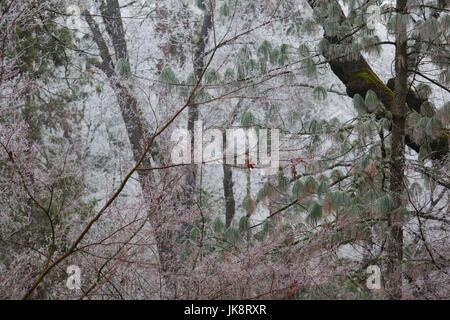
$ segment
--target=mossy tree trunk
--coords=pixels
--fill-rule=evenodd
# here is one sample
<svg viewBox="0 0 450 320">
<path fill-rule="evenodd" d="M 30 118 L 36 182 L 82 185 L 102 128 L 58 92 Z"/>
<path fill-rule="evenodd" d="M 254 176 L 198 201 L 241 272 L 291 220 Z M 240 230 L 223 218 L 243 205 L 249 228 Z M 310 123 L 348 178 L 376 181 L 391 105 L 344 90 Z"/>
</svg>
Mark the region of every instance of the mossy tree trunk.
<svg viewBox="0 0 450 320">
<path fill-rule="evenodd" d="M 343 83 L 346 87 L 347 94 L 351 97 L 358 94 L 364 97 L 369 90 L 374 91 L 383 104 L 385 108 L 379 108 L 373 111 L 378 118 L 385 118 L 389 110 L 392 114 L 392 109 L 394 101 L 394 87 L 395 79 L 388 82 L 386 86 L 373 71 L 370 66 L 361 54 L 343 54 L 337 51 L 335 55 L 333 52 L 326 52 L 324 55 L 328 62 L 333 72 Z M 446 159 L 449 149 L 449 130 L 443 129 L 440 136 L 429 142 L 432 152 L 430 155 L 431 159 L 440 160 Z M 421 105 L 425 100 L 420 99 L 413 90 L 407 90 L 407 96 L 406 100 L 407 104 L 408 112 L 416 112 L 422 115 Z M 343 38 L 328 35 L 325 31 L 324 37 L 332 45 L 352 46 L 353 36 L 347 36 Z M 417 143 L 406 133 L 405 141 L 408 146 L 417 152 L 420 151 L 421 145 Z M 324 5 L 324 2 L 329 3 L 335 0 L 307 0 L 312 9 L 319 8 Z M 347 18 L 341 9 L 337 23 L 342 24 Z M 325 22 L 327 18 L 326 14 L 320 18 Z"/>
</svg>

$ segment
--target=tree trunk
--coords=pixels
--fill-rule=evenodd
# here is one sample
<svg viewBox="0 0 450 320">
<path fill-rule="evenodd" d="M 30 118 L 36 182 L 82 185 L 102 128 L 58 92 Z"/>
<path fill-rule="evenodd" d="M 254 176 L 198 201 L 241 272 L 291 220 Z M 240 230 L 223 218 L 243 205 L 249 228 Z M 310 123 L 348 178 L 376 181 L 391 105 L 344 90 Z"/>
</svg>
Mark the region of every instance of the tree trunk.
<svg viewBox="0 0 450 320">
<path fill-rule="evenodd" d="M 106 43 L 97 24 L 89 12 L 86 9 L 83 13 L 93 35 L 93 39 L 98 48 L 103 63 L 99 66 L 108 78 L 110 84 L 116 95 L 132 149 L 133 157 L 136 162 L 139 160 L 145 149 L 145 135 L 142 118 L 138 111 L 136 98 L 125 85 L 120 82 L 119 77 L 116 73 L 113 61 Z M 121 18 L 119 5 L 117 0 L 110 0 L 100 6 L 108 35 L 111 37 L 115 52 L 118 59 L 124 59 L 128 64 L 128 56 L 124 30 Z M 159 213 L 151 219 L 152 226 L 155 230 L 155 236 L 162 273 L 164 274 L 173 269 L 175 255 L 171 243 L 171 232 L 161 226 Z M 150 193 L 152 181 L 152 176 L 151 171 L 138 171 L 139 181 L 143 194 L 144 200 L 148 199 Z M 142 167 L 151 167 L 150 155 L 148 153 L 142 163 Z"/>
<path fill-rule="evenodd" d="M 225 164 L 223 164 L 223 169 L 224 175 L 223 182 L 224 188 L 225 206 L 226 228 L 228 228 L 231 224 L 235 214 L 235 202 L 233 190 L 232 168 L 228 166 Z"/>
<path fill-rule="evenodd" d="M 194 50 L 194 56 L 193 65 L 194 71 L 197 81 L 202 78 L 202 75 L 205 70 L 205 50 L 212 24 L 212 16 L 210 11 L 206 11 L 203 20 L 202 28 Z M 191 135 L 191 152 L 192 160 L 194 160 L 195 143 L 194 139 L 195 135 L 195 123 L 199 118 L 198 105 L 194 103 L 188 107 L 188 130 Z M 195 197 L 197 170 L 197 165 L 193 164 L 190 171 L 186 177 L 186 187 L 187 191 L 186 195 L 188 203 L 192 203 L 192 201 Z"/>
<path fill-rule="evenodd" d="M 224 195 L 225 201 L 225 218 L 226 222 L 225 225 L 227 229 L 231 224 L 235 214 L 235 202 L 233 188 L 232 167 L 231 167 L 225 163 L 225 158 L 226 134 L 226 130 L 223 130 L 223 151 L 224 157 L 222 166 L 224 175 L 223 178 Z"/>
<path fill-rule="evenodd" d="M 223 148 L 223 164 L 222 164 L 224 176 L 223 177 L 223 181 L 225 204 L 225 225 L 227 229 L 231 224 L 235 215 L 235 201 L 233 189 L 233 172 L 232 167 L 226 164 L 226 127 L 232 125 L 235 120 L 237 115 L 241 109 L 243 98 L 241 97 L 238 102 L 231 114 L 229 119 L 225 122 L 222 134 Z"/>
<path fill-rule="evenodd" d="M 402 295 L 402 270 L 403 248 L 403 221 L 401 208 L 403 204 L 404 186 L 405 150 L 406 117 L 407 113 L 406 101 L 407 91 L 407 35 L 406 33 L 407 27 L 406 23 L 399 23 L 399 30 L 396 31 L 396 43 L 395 66 L 396 76 L 395 81 L 394 102 L 392 108 L 393 117 L 392 122 L 391 156 L 390 163 L 390 188 L 389 190 L 393 206 L 393 210 L 390 214 L 388 221 L 389 227 L 387 277 L 386 288 L 390 299 L 401 299 Z M 406 4 L 408 0 L 397 0 L 397 14 L 407 14 Z"/>
</svg>

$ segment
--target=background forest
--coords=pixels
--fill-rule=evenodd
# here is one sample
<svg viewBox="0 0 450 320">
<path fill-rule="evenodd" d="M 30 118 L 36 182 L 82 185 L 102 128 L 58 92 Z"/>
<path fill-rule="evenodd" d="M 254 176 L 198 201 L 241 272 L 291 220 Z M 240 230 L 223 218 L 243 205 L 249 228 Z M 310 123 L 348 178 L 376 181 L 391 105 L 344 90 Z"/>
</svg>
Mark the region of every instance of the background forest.
<svg viewBox="0 0 450 320">
<path fill-rule="evenodd" d="M 449 299 L 450 247 L 449 243 L 450 33 L 450 3 L 446 0 L 119 0 L 0 0 L 0 299 Z M 279 163 L 269 175 L 252 155 L 251 142 L 236 138 L 237 149 L 245 150 L 232 164 L 221 158 L 234 138 L 226 133 L 231 129 L 261 134 L 272 158 L 278 155 Z M 173 162 L 174 151 L 181 138 L 193 160 L 183 164 Z M 215 160 L 205 160 L 206 146 L 219 137 L 223 142 Z M 77 268 L 81 283 L 69 283 L 68 278 Z M 380 271 L 380 286 L 367 280 Z M 202 145 L 204 158 L 193 157 Z M 279 144 L 269 139 L 279 132 Z M 205 133 L 209 130 L 220 133 L 214 137 Z"/>
</svg>

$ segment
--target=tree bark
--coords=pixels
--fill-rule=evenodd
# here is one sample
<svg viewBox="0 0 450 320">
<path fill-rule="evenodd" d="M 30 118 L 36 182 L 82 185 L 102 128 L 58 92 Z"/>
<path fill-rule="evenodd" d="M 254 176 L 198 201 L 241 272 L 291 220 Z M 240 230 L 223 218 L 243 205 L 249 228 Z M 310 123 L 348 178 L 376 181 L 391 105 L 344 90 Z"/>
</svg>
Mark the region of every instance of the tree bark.
<svg viewBox="0 0 450 320">
<path fill-rule="evenodd" d="M 210 11 L 205 11 L 202 28 L 194 49 L 194 56 L 193 65 L 194 71 L 197 81 L 202 78 L 202 74 L 204 73 L 205 65 L 205 50 L 212 24 L 212 16 Z M 194 103 L 188 107 L 188 130 L 191 135 L 191 151 L 192 161 L 194 160 L 195 142 L 195 135 L 194 131 L 195 123 L 199 118 L 198 105 Z M 192 201 L 195 197 L 197 173 L 198 165 L 192 164 L 189 172 L 186 177 L 186 191 L 187 204 L 192 204 Z"/>
<path fill-rule="evenodd" d="M 238 102 L 231 114 L 229 119 L 225 122 L 222 134 L 223 142 L 223 163 L 222 165 L 224 174 L 223 179 L 224 192 L 225 204 L 225 225 L 227 229 L 231 224 L 235 215 L 235 201 L 233 187 L 233 172 L 232 167 L 226 164 L 226 127 L 232 125 L 235 120 L 238 113 L 242 106 L 243 98 L 241 97 Z"/>
<path fill-rule="evenodd" d="M 223 177 L 224 196 L 225 200 L 225 227 L 228 228 L 231 224 L 235 214 L 235 202 L 233 189 L 232 167 L 231 167 L 225 163 L 226 154 L 225 150 L 226 142 L 226 128 L 223 131 L 223 164 L 222 164 L 224 176 Z"/>
<path fill-rule="evenodd" d="M 146 147 L 145 133 L 142 119 L 138 111 L 136 98 L 125 85 L 121 83 L 120 78 L 116 73 L 113 61 L 106 43 L 97 24 L 89 12 L 86 9 L 83 13 L 93 35 L 93 39 L 98 48 L 102 62 L 99 67 L 105 74 L 109 81 L 112 88 L 115 92 L 126 128 L 127 133 L 132 149 L 134 160 L 138 162 Z M 126 42 L 119 5 L 117 0 L 109 0 L 102 4 L 100 8 L 106 26 L 107 34 L 111 37 L 115 51 L 116 57 L 123 59 L 128 63 L 128 56 Z M 165 274 L 173 269 L 175 255 L 171 246 L 171 240 L 172 236 L 170 232 L 161 226 L 160 217 L 156 215 L 151 220 L 152 226 L 155 230 L 155 235 L 161 268 L 162 273 Z M 152 176 L 151 171 L 138 171 L 139 181 L 145 201 L 149 197 L 152 183 Z M 148 168 L 151 167 L 151 157 L 147 154 L 142 163 L 142 167 Z M 156 154 L 154 150 L 150 150 L 150 154 Z"/>
<path fill-rule="evenodd" d="M 392 109 L 392 134 L 391 147 L 390 170 L 390 186 L 389 190 L 392 201 L 393 209 L 389 216 L 388 223 L 389 227 L 387 275 L 386 289 L 390 299 L 401 299 L 402 295 L 402 271 L 403 249 L 403 221 L 401 208 L 403 204 L 403 199 L 405 190 L 404 185 L 405 153 L 406 117 L 408 111 L 406 106 L 407 88 L 407 58 L 407 27 L 406 23 L 399 23 L 399 29 L 396 33 L 396 42 L 395 65 L 396 76 L 395 80 L 394 103 Z M 406 6 L 407 0 L 397 0 L 397 14 L 406 16 L 407 12 Z"/>
<path fill-rule="evenodd" d="M 102 61 L 100 67 L 107 77 L 116 94 L 132 148 L 135 161 L 139 159 L 145 148 L 145 134 L 142 119 L 138 111 L 136 98 L 130 93 L 129 89 L 120 83 L 119 77 L 115 71 L 114 64 L 105 41 L 98 26 L 88 11 L 84 11 L 84 15 L 93 35 L 94 40 L 99 50 Z M 107 32 L 112 41 L 116 58 L 129 62 L 124 29 L 118 0 L 108 0 L 101 4 L 100 8 Z M 152 220 L 152 225 L 155 230 L 155 234 L 159 257 L 163 274 L 174 271 L 174 261 L 176 257 L 172 246 L 173 232 L 162 226 L 161 217 L 155 216 Z M 194 51 L 194 71 L 198 81 L 202 77 L 205 66 L 204 60 L 205 49 L 212 23 L 212 16 L 210 12 L 206 12 L 204 18 L 202 29 Z M 195 195 L 196 183 L 196 164 L 186 178 L 186 191 L 184 205 L 189 208 Z M 191 143 L 192 151 L 194 151 L 194 124 L 198 117 L 198 106 L 194 104 L 189 107 L 188 129 L 192 138 Z M 145 198 L 150 192 L 151 180 L 152 180 L 150 171 L 139 171 L 139 181 Z M 181 239 L 187 238 L 190 230 L 189 226 L 183 224 Z M 167 24 L 163 22 L 157 26 L 162 33 L 167 32 Z M 151 167 L 150 157 L 146 156 L 142 167 Z M 159 14 L 168 16 L 164 6 L 159 10 Z M 175 290 L 174 284 L 168 283 L 171 289 Z M 161 60 L 157 69 L 162 69 Z M 150 154 L 158 154 L 153 149 Z M 163 47 L 165 55 L 167 48 Z"/>
</svg>

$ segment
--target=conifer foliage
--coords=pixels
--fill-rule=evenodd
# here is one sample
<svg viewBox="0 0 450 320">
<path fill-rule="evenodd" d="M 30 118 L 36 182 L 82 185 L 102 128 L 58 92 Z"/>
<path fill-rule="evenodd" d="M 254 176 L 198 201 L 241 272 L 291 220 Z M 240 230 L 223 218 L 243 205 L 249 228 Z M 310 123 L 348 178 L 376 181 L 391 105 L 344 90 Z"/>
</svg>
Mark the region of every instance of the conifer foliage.
<svg viewBox="0 0 450 320">
<path fill-rule="evenodd" d="M 133 1 L 111 0 L 0 0 L 0 299 L 449 299 L 449 234 L 450 46 L 450 9 L 448 1 L 434 0 L 269 0 Z M 368 283 L 368 270 L 381 270 L 378 288 Z M 74 275 L 67 270 L 80 270 L 79 282 L 69 283 Z"/>
</svg>

